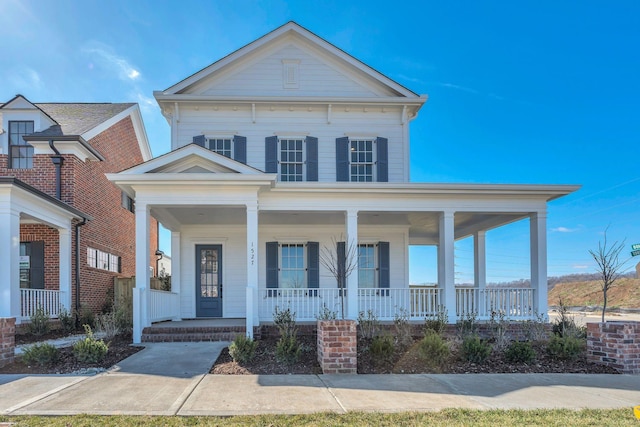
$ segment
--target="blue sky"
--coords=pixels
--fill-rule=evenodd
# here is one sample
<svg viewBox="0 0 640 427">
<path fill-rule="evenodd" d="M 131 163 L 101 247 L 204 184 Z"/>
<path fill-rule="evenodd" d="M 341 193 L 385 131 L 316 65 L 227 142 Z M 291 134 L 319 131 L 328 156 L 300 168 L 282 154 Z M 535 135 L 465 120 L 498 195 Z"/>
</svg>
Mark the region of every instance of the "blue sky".
<svg viewBox="0 0 640 427">
<path fill-rule="evenodd" d="M 153 90 L 162 90 L 290 20 L 295 21 L 417 93 L 429 95 L 429 100 L 411 126 L 412 148 L 411 167 L 412 181 L 441 182 L 580 184 L 583 189 L 548 205 L 548 271 L 553 275 L 596 271 L 587 250 L 597 247 L 607 226 L 609 241 L 626 241 L 625 255 L 632 244 L 640 241 L 640 1 L 563 1 L 404 1 L 391 8 L 383 1 L 151 1 L 30 1 L 2 0 L 0 8 L 0 103 L 20 93 L 35 102 L 139 102 L 154 156 L 170 150 L 169 128 L 152 96 Z M 501 282 L 528 276 L 528 222 L 521 222 L 487 234 L 488 280 Z M 411 281 L 436 281 L 433 251 L 412 251 Z M 457 281 L 471 281 L 471 240 L 457 243 Z M 627 264 L 631 270 L 640 256 Z"/>
</svg>

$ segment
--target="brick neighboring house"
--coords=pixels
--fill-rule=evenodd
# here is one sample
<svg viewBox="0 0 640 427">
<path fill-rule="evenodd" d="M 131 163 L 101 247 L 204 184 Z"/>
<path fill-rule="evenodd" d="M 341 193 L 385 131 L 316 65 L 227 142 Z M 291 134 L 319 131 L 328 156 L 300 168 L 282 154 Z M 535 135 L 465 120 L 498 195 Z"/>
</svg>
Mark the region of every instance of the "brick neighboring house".
<svg viewBox="0 0 640 427">
<path fill-rule="evenodd" d="M 61 305 L 71 310 L 86 306 L 97 312 L 102 308 L 115 277 L 135 276 L 135 218 L 133 201 L 105 177 L 106 173 L 118 172 L 152 158 L 138 104 L 132 103 L 32 103 L 20 94 L 0 107 L 0 260 L 0 317 L 15 317 L 19 323 L 27 319 L 39 303 L 55 318 Z M 150 267 L 156 267 L 157 223 L 153 219 L 149 225 L 151 246 Z"/>
</svg>

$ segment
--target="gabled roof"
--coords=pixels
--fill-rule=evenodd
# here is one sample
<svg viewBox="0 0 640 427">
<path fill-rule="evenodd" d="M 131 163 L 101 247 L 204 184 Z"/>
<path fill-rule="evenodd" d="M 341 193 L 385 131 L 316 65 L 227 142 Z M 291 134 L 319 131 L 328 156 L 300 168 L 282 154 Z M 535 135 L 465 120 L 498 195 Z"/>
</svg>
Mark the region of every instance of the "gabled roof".
<svg viewBox="0 0 640 427">
<path fill-rule="evenodd" d="M 174 85 L 159 93 L 165 95 L 176 95 L 182 93 L 190 87 L 206 78 L 212 74 L 250 54 L 255 51 L 288 35 L 295 35 L 302 38 L 335 58 L 367 75 L 371 78 L 397 92 L 399 97 L 420 98 L 419 95 L 355 58 L 341 49 L 294 22 L 291 21 L 265 35 L 206 67 Z"/>
<path fill-rule="evenodd" d="M 81 135 L 89 131 L 104 122 L 136 104 L 134 103 L 36 103 L 35 105 L 44 112 L 55 120 L 58 125 L 49 128 L 43 131 L 34 133 L 33 136 L 58 136 Z"/>
</svg>

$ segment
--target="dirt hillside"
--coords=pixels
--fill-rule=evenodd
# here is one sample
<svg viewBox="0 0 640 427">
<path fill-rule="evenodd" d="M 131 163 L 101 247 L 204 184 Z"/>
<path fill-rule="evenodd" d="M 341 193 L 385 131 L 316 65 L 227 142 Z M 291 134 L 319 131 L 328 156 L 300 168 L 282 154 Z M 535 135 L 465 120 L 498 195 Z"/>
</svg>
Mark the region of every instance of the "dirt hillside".
<svg viewBox="0 0 640 427">
<path fill-rule="evenodd" d="M 560 283 L 555 285 L 553 289 L 549 291 L 548 300 L 548 305 L 558 305 L 558 300 L 560 296 L 568 306 L 601 306 L 603 303 L 601 284 L 599 281 L 582 281 L 580 282 Z M 617 281 L 613 288 L 608 291 L 608 308 L 640 308 L 640 279 L 630 278 L 622 278 Z"/>
</svg>

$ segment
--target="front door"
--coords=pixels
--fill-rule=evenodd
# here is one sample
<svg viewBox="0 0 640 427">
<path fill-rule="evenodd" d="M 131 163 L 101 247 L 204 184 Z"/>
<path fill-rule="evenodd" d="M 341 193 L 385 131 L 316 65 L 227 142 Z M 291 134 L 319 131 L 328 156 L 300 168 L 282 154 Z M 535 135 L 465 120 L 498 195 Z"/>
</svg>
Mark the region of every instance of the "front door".
<svg viewBox="0 0 640 427">
<path fill-rule="evenodd" d="M 196 245 L 196 317 L 222 317 L 222 245 Z"/>
</svg>

